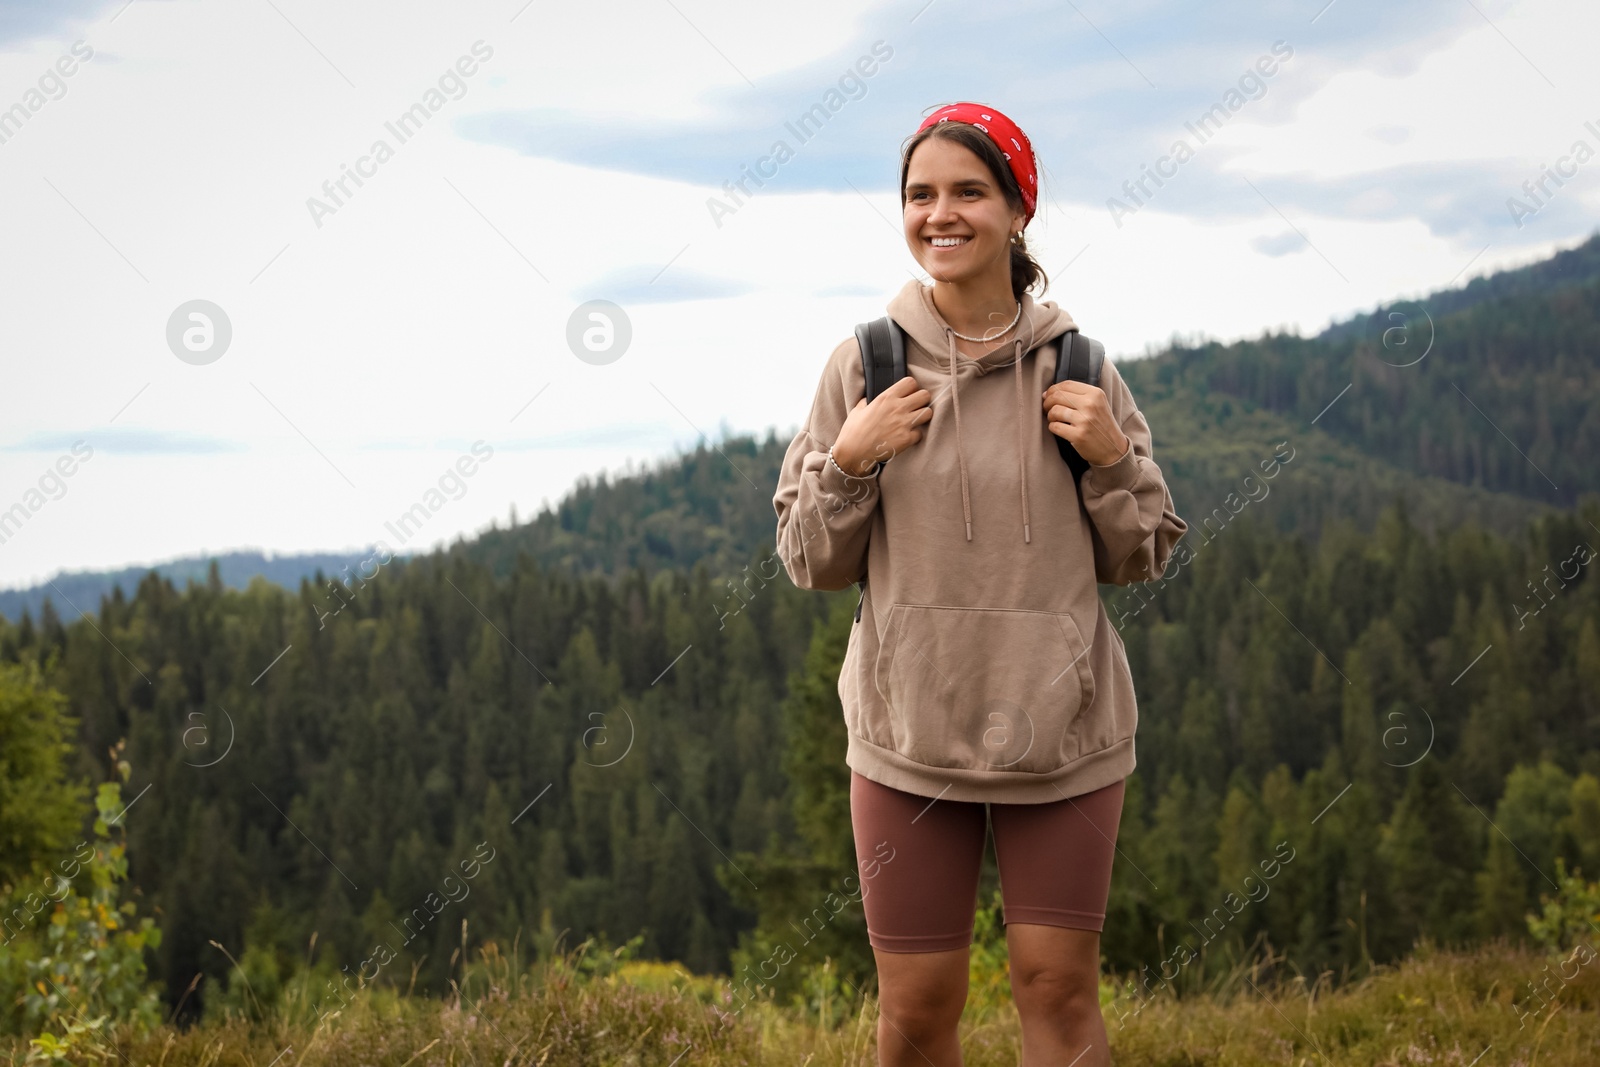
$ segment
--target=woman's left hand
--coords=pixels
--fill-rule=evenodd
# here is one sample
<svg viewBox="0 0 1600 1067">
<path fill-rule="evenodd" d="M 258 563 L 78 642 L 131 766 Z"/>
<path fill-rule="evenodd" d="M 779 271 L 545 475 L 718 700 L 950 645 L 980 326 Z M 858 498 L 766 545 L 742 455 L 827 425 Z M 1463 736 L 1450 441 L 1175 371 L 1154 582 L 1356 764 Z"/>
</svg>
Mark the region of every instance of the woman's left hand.
<svg viewBox="0 0 1600 1067">
<path fill-rule="evenodd" d="M 1088 464 L 1099 466 L 1109 465 L 1120 459 L 1130 446 L 1130 441 L 1117 424 L 1104 391 L 1095 386 L 1071 380 L 1053 384 L 1043 395 L 1042 401 L 1049 432 L 1069 441 Z"/>
</svg>

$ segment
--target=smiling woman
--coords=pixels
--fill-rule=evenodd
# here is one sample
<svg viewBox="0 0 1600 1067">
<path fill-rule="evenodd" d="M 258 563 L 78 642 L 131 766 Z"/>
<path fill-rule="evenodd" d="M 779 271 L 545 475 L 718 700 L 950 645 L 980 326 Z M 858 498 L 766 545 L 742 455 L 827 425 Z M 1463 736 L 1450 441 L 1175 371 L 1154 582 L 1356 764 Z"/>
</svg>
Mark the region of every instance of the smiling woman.
<svg viewBox="0 0 1600 1067">
<path fill-rule="evenodd" d="M 776 495 L 777 554 L 797 586 L 828 590 L 865 582 L 838 684 L 847 733 L 851 822 L 859 865 L 869 863 L 868 842 L 886 842 L 899 858 L 863 904 L 880 987 L 879 1057 L 882 1064 L 960 1062 L 957 1028 L 964 1006 L 986 821 L 994 829 L 1014 998 L 1022 1024 L 1024 1063 L 1109 1063 L 1098 993 L 1099 945 L 1137 713 L 1128 659 L 1098 595 L 1097 582 L 1120 585 L 1160 577 L 1185 526 L 1151 455 L 1150 430 L 1114 364 L 1106 360 L 1097 385 L 1055 371 L 1077 325 L 1064 310 L 1029 293 L 1047 284 L 1022 235 L 1038 206 L 1038 164 L 1023 130 L 992 106 L 963 102 L 933 111 L 901 149 L 904 241 L 934 284 L 909 281 L 886 309 L 904 335 L 903 374 L 868 400 L 860 344 L 853 335 L 835 349 L 822 375 L 809 417 L 786 453 Z M 1073 445 L 1084 466 L 1063 464 L 1062 439 Z"/>
</svg>

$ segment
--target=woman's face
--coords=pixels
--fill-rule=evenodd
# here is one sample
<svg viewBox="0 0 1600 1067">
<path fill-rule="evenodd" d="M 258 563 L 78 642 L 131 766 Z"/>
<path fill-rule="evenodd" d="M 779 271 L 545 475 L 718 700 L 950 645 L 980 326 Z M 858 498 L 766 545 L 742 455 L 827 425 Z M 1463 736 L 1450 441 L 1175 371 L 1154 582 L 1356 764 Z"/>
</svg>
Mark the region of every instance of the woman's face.
<svg viewBox="0 0 1600 1067">
<path fill-rule="evenodd" d="M 907 172 L 903 224 L 907 243 L 917 261 L 930 276 L 942 282 L 955 283 L 977 279 L 993 271 L 1009 280 L 1010 235 L 1023 229 L 1025 214 L 1012 210 L 985 163 L 969 149 L 945 138 L 930 137 L 915 148 Z"/>
</svg>

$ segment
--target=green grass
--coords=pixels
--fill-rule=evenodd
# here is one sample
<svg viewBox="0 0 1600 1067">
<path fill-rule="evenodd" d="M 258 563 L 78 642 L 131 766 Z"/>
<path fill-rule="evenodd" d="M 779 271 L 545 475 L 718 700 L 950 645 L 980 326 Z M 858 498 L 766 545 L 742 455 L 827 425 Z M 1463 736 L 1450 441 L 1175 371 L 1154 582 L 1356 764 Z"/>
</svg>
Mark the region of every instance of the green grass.
<svg viewBox="0 0 1600 1067">
<path fill-rule="evenodd" d="M 409 998 L 384 988 L 361 991 L 343 1009 L 316 1021 L 303 995 L 291 993 L 256 1022 L 236 1016 L 183 1030 L 167 1027 L 141 1034 L 120 1031 L 65 1055 L 56 1062 L 171 1067 L 243 1066 L 418 1067 L 425 1065 L 694 1065 L 875 1065 L 876 1000 L 869 994 L 832 1000 L 825 980 L 808 1010 L 755 1001 L 727 1023 L 722 1012 L 733 1004 L 727 980 L 691 975 L 677 964 L 623 962 L 600 973 L 574 963 L 583 947 L 548 965 L 521 968 L 490 950 L 458 977 L 464 986 L 447 999 Z M 1268 980 L 1263 971 L 1238 970 L 1202 996 L 1137 1001 L 1108 981 L 1101 990 L 1115 1064 L 1131 1067 L 1253 1067 L 1269 1065 L 1448 1065 L 1576 1067 L 1600 1064 L 1600 962 L 1497 945 L 1461 955 L 1423 947 L 1402 964 L 1331 991 L 1327 978 Z M 979 974 L 961 1029 L 966 1063 L 975 1067 L 1018 1064 L 1021 1033 L 1001 975 Z M 27 1045 L 13 1040 L 0 1047 L 0 1062 L 26 1063 Z M 1529 981 L 1548 980 L 1544 1003 L 1531 999 Z"/>
</svg>

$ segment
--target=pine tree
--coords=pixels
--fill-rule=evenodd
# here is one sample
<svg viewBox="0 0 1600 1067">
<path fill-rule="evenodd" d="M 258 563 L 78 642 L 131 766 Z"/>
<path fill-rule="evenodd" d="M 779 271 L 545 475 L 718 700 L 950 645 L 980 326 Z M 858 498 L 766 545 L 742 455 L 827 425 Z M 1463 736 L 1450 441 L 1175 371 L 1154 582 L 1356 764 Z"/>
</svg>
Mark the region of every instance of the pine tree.
<svg viewBox="0 0 1600 1067">
<path fill-rule="evenodd" d="M 1517 767 L 1506 779 L 1504 790 L 1494 814 L 1495 837 L 1502 837 L 1514 845 L 1533 877 L 1524 903 L 1530 911 L 1538 906 L 1536 885 L 1545 889 L 1553 888 L 1555 875 L 1554 860 L 1558 853 L 1572 854 L 1571 844 L 1563 840 L 1563 828 L 1570 816 L 1574 782 L 1570 775 L 1548 760 Z"/>
<path fill-rule="evenodd" d="M 1139 862 L 1160 889 L 1152 891 L 1159 911 L 1175 929 L 1184 927 L 1210 910 L 1212 890 L 1217 883 L 1214 861 L 1219 807 L 1215 794 L 1206 786 L 1193 788 L 1181 774 L 1172 778 L 1155 807 L 1153 823 L 1144 840 L 1144 853 Z"/>
<path fill-rule="evenodd" d="M 1593 880 L 1600 875 L 1600 780 L 1593 775 L 1585 773 L 1579 775 L 1573 782 L 1569 801 L 1570 811 L 1560 827 L 1565 839 L 1571 843 L 1574 870 L 1580 870 Z"/>
<path fill-rule="evenodd" d="M 1425 759 L 1410 770 L 1405 792 L 1384 832 L 1380 849 L 1389 872 L 1392 900 L 1400 924 L 1399 930 L 1407 940 L 1423 935 L 1445 944 L 1463 944 L 1472 932 L 1474 893 L 1472 873 L 1478 866 L 1476 827 L 1467 820 L 1472 814 L 1441 771 L 1437 761 Z"/>
<path fill-rule="evenodd" d="M 1475 875 L 1477 898 L 1477 927 L 1479 936 L 1486 938 L 1504 937 L 1525 942 L 1528 934 L 1525 918 L 1530 887 L 1526 867 L 1511 845 L 1497 834 L 1489 836 L 1485 867 Z"/>
<path fill-rule="evenodd" d="M 1272 853 L 1267 841 L 1267 817 L 1253 791 L 1245 787 L 1242 781 L 1236 781 L 1228 790 L 1223 802 L 1216 835 L 1218 843 L 1213 856 L 1217 877 L 1216 887 L 1210 895 L 1208 914 L 1223 919 L 1231 912 L 1234 916 L 1226 921 L 1230 941 L 1241 947 L 1250 943 L 1256 932 L 1265 928 L 1266 914 L 1250 905 L 1249 886 L 1262 884 L 1257 865 L 1271 858 Z"/>
</svg>

